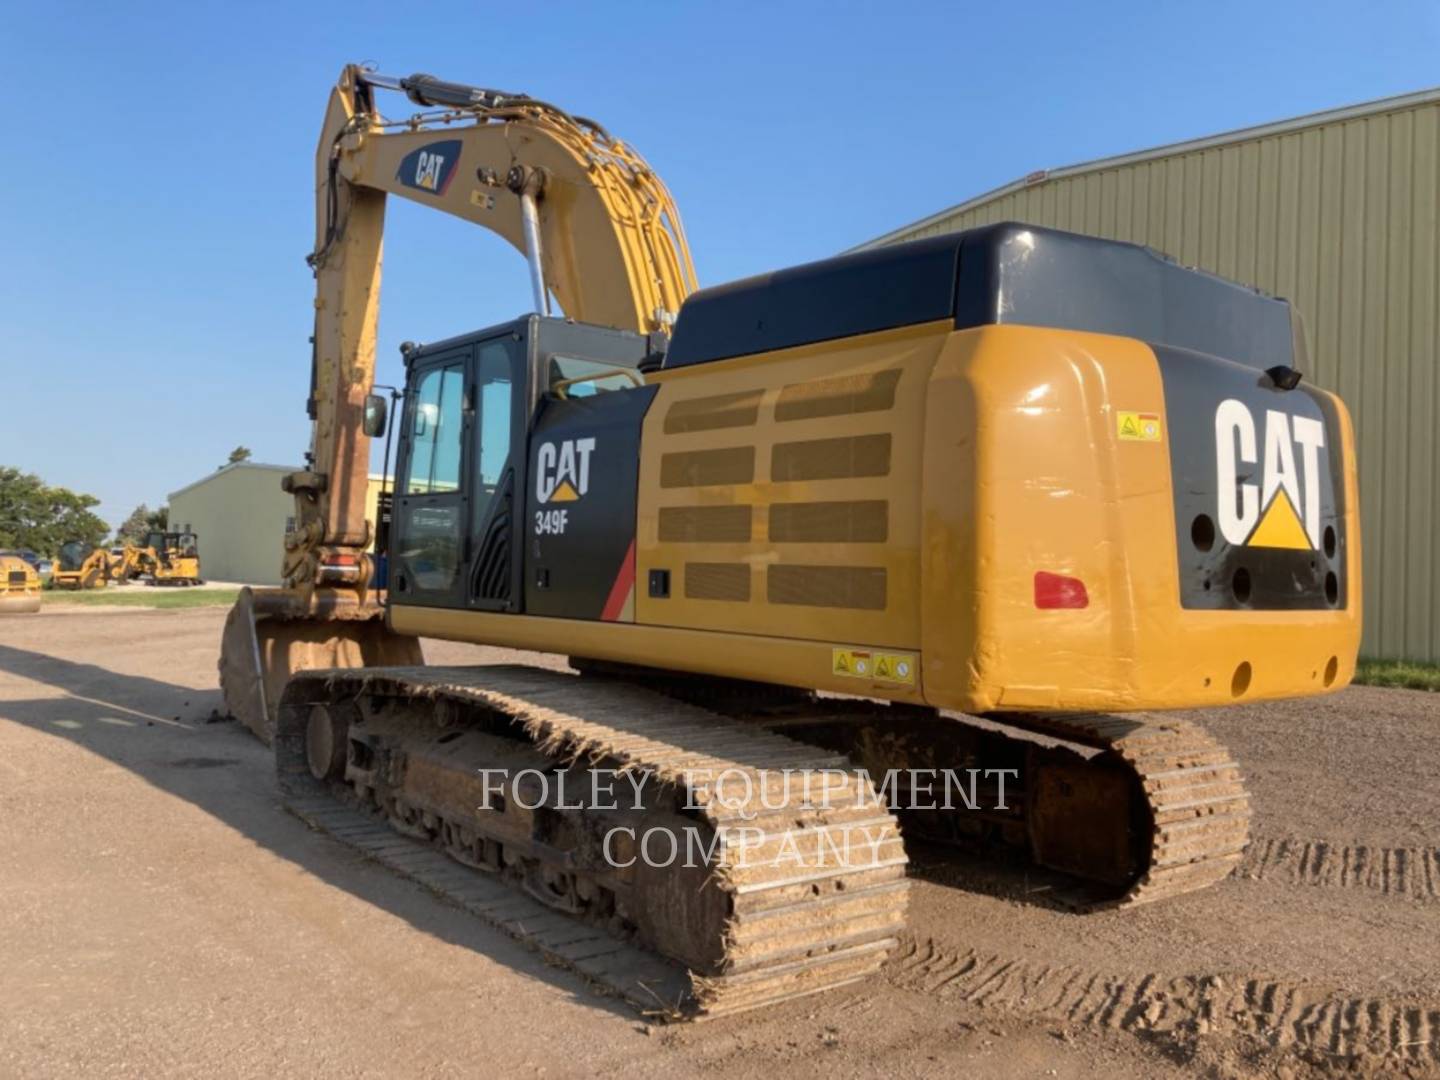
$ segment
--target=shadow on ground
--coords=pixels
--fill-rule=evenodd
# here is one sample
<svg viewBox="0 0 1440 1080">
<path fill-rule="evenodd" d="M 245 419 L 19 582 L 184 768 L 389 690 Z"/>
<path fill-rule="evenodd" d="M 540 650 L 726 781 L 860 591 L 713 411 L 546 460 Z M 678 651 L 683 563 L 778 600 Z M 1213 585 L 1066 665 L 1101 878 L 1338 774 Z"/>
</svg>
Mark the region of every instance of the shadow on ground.
<svg viewBox="0 0 1440 1080">
<path fill-rule="evenodd" d="M 396 916 L 422 932 L 459 947 L 481 952 L 524 974 L 566 991 L 576 1000 L 628 1019 L 634 1016 L 625 1006 L 589 990 L 576 977 L 556 970 L 500 932 L 471 917 L 461 916 L 415 884 L 397 891 L 395 876 L 345 847 L 313 831 L 280 808 L 270 751 L 235 721 L 209 722 L 223 706 L 219 690 L 196 690 L 142 676 L 124 674 L 38 652 L 0 645 L 0 671 L 53 686 L 66 696 L 0 701 L 0 718 L 76 744 L 138 775 L 156 788 L 194 804 L 260 846 L 301 867 L 314 876 Z"/>
</svg>

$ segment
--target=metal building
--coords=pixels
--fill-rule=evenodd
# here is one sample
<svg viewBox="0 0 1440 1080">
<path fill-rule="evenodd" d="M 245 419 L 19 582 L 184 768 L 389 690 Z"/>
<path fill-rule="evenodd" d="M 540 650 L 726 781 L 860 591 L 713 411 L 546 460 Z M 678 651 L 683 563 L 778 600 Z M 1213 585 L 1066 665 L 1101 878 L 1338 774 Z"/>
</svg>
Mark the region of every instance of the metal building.
<svg viewBox="0 0 1440 1080">
<path fill-rule="evenodd" d="M 1041 171 L 873 240 L 866 248 L 1009 220 L 1146 244 L 1186 264 L 1200 267 L 1294 301 L 1308 324 L 1312 382 L 1341 393 L 1353 415 L 1359 444 L 1366 655 L 1440 661 L 1440 434 L 1440 292 L 1440 92 L 1439 88 L 1068 167 Z"/>
<path fill-rule="evenodd" d="M 294 497 L 281 489 L 281 478 L 299 467 L 243 462 L 228 465 L 170 494 L 168 504 L 170 525 L 191 528 L 197 533 L 202 572 L 207 580 L 258 585 L 280 585 L 284 533 L 293 525 Z M 367 517 L 373 523 L 382 477 L 374 473 L 368 478 Z"/>
</svg>

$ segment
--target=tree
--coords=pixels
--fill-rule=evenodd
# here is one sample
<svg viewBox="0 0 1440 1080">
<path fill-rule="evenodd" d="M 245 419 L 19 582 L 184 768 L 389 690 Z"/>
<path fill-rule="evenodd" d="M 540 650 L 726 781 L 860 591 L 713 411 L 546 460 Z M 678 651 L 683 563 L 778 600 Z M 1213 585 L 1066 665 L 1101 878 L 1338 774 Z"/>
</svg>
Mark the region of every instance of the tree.
<svg viewBox="0 0 1440 1080">
<path fill-rule="evenodd" d="M 131 513 L 116 532 L 117 541 L 138 546 L 143 546 L 152 527 L 151 519 L 155 516 L 143 502 Z"/>
<path fill-rule="evenodd" d="M 0 466 L 0 548 L 27 548 L 47 556 L 53 556 L 64 542 L 77 540 L 98 546 L 109 533 L 109 525 L 90 510 L 100 503 L 96 497 L 46 485 L 37 475 L 21 473 L 19 469 Z"/>
<path fill-rule="evenodd" d="M 226 465 L 236 464 L 250 459 L 252 455 L 252 451 L 247 447 L 240 445 L 230 452 Z"/>
<path fill-rule="evenodd" d="M 158 531 L 165 532 L 168 528 L 168 505 L 159 507 L 156 511 L 149 513 L 146 518 L 146 523 L 149 531 Z"/>
</svg>

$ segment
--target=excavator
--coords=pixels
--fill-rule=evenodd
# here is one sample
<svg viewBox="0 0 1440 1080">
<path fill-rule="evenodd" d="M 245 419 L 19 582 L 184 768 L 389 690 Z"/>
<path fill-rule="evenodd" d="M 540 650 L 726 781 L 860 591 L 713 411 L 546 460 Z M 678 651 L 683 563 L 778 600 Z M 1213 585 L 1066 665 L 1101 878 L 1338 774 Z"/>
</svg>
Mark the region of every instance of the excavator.
<svg viewBox="0 0 1440 1080">
<path fill-rule="evenodd" d="M 122 585 L 136 579 L 149 572 L 152 562 L 149 548 L 141 548 L 127 541 L 122 546 L 117 556 L 112 548 L 108 569 L 108 578 L 111 582 Z"/>
<path fill-rule="evenodd" d="M 141 572 L 149 575 L 155 586 L 189 586 L 203 584 L 198 551 L 198 536 L 187 528 L 184 532 L 151 531 L 147 534 L 146 547 L 137 551 L 136 563 Z"/>
<path fill-rule="evenodd" d="M 157 530 L 147 533 L 144 547 L 126 542 L 118 555 L 112 554 L 108 561 L 107 580 L 121 585 L 147 575 L 154 586 L 188 586 L 202 584 L 198 551 L 198 538 L 193 531 L 167 532 Z"/>
<path fill-rule="evenodd" d="M 705 1016 L 765 1005 L 869 977 L 894 948 L 906 922 L 907 848 L 951 845 L 1026 860 L 1070 884 L 1075 908 L 1140 905 L 1205 887 L 1228 875 L 1247 845 L 1250 806 L 1234 756 L 1177 710 L 1335 692 L 1352 678 L 1360 631 L 1359 533 L 1352 424 L 1339 398 L 1308 383 L 1304 326 L 1290 304 L 1137 247 L 1014 222 L 847 255 L 698 291 L 678 212 L 656 173 L 601 125 L 529 96 L 417 77 L 395 78 L 349 66 L 331 93 L 317 152 L 316 288 L 307 468 L 286 477 L 298 524 L 284 539 L 284 587 L 243 591 L 226 622 L 220 668 L 227 708 L 273 747 L 286 804 L 342 839 L 381 825 L 394 844 L 454 861 L 429 884 L 467 904 L 482 879 L 516 891 L 485 909 L 515 933 L 586 974 L 633 986 L 651 961 L 682 976 L 671 1012 Z M 510 322 L 433 343 L 407 344 L 386 582 L 374 587 L 364 499 L 372 438 L 391 433 L 386 397 L 372 390 L 386 196 L 406 198 L 497 232 L 526 257 L 535 310 Z M 570 666 L 426 667 L 419 637 L 560 654 Z M 606 771 L 633 781 L 633 800 L 559 780 Z M 705 859 L 666 862 L 660 835 L 699 837 Z M 382 91 L 401 92 L 423 111 L 391 121 L 377 107 Z M 539 901 L 553 919 L 514 915 Z"/>
</svg>

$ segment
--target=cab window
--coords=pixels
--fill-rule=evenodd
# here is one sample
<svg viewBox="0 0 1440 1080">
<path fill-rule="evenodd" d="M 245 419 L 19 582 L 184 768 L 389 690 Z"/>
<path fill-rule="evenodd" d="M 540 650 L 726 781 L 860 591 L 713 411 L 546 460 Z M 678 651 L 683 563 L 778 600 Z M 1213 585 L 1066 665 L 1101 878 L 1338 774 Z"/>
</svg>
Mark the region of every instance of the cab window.
<svg viewBox="0 0 1440 1080">
<path fill-rule="evenodd" d="M 463 418 L 464 364 L 455 364 L 430 370 L 423 375 L 416 390 L 412 418 L 412 444 L 406 494 L 437 494 L 458 491 L 460 484 Z"/>
<path fill-rule="evenodd" d="M 603 393 L 629 389 L 636 385 L 635 381 L 626 374 L 618 370 L 620 365 L 593 361 L 574 357 L 555 355 L 550 359 L 549 390 L 553 393 L 561 393 L 570 398 L 588 397 Z M 579 383 L 571 380 L 584 380 Z"/>
</svg>

